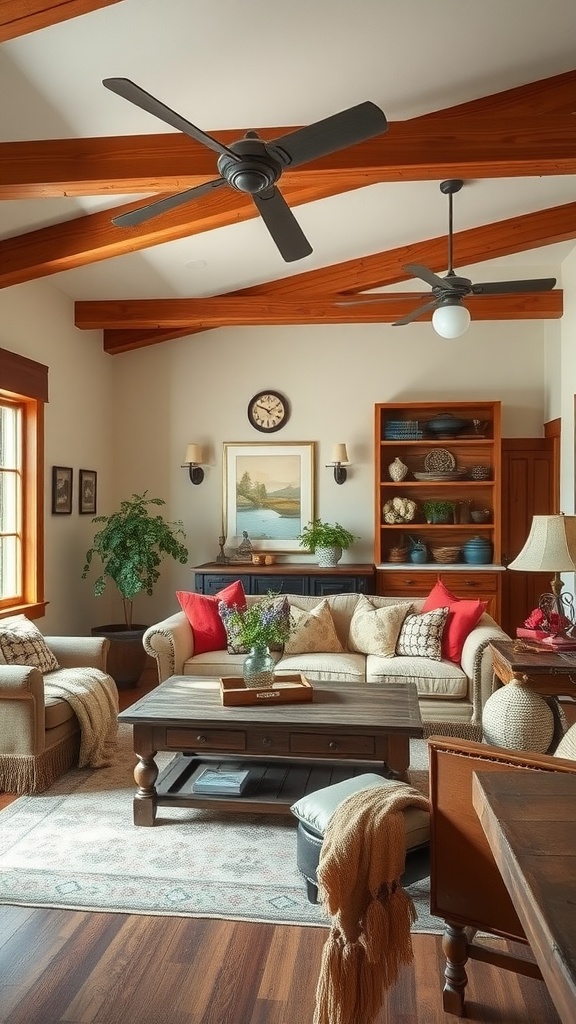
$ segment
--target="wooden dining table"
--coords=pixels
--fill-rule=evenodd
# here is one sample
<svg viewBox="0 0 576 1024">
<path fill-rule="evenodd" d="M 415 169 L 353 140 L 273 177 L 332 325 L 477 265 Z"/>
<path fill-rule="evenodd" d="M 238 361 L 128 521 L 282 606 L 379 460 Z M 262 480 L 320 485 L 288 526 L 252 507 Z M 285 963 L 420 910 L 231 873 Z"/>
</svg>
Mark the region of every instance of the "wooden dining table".
<svg viewBox="0 0 576 1024">
<path fill-rule="evenodd" d="M 473 802 L 501 875 L 511 898 L 562 1024 L 575 1024 L 576 1014 L 576 774 L 530 771 L 489 773 L 480 771 L 473 775 Z"/>
</svg>

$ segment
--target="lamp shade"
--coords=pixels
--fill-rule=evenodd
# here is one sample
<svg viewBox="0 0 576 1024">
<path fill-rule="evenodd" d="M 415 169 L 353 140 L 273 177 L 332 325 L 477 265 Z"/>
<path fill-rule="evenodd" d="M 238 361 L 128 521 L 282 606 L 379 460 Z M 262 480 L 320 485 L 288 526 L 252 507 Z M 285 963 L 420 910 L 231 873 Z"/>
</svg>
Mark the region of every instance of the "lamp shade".
<svg viewBox="0 0 576 1024">
<path fill-rule="evenodd" d="M 464 334 L 470 323 L 470 314 L 467 308 L 459 303 L 454 304 L 443 304 L 436 308 L 432 317 L 432 325 L 437 334 L 447 339 L 454 339 Z"/>
<path fill-rule="evenodd" d="M 509 569 L 531 572 L 547 571 L 552 572 L 563 572 L 576 571 L 576 516 L 567 516 L 560 514 L 547 516 L 534 516 L 529 534 L 524 546 L 516 558 L 508 564 Z"/>
<path fill-rule="evenodd" d="M 349 463 L 346 444 L 342 443 L 337 443 L 332 446 L 331 461 L 333 463 Z"/>
<path fill-rule="evenodd" d="M 191 443 L 187 445 L 184 461 L 184 465 L 190 464 L 194 464 L 198 465 L 202 463 L 202 449 L 200 445 Z"/>
</svg>

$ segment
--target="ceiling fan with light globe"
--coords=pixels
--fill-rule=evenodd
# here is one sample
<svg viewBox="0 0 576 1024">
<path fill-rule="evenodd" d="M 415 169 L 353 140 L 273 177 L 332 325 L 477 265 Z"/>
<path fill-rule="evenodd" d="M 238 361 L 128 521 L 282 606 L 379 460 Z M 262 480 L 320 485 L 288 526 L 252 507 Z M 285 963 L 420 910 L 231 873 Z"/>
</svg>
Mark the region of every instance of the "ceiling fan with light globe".
<svg viewBox="0 0 576 1024">
<path fill-rule="evenodd" d="M 421 279 L 431 286 L 433 298 L 392 324 L 392 326 L 404 326 L 416 320 L 425 313 L 433 309 L 432 324 L 437 334 L 448 339 L 454 339 L 464 334 L 470 323 L 470 313 L 463 301 L 467 296 L 546 291 L 553 289 L 556 283 L 556 278 L 490 282 L 475 285 L 470 279 L 458 276 L 453 268 L 453 195 L 461 190 L 464 183 L 462 179 L 448 179 L 440 183 L 440 191 L 449 196 L 448 241 L 448 271 L 443 279 L 425 266 L 417 264 L 404 265 L 403 269 L 411 275 Z M 387 301 L 395 296 L 381 296 L 374 294 L 366 294 L 346 301 L 341 301 L 337 305 L 350 305 L 365 302 Z"/>
</svg>

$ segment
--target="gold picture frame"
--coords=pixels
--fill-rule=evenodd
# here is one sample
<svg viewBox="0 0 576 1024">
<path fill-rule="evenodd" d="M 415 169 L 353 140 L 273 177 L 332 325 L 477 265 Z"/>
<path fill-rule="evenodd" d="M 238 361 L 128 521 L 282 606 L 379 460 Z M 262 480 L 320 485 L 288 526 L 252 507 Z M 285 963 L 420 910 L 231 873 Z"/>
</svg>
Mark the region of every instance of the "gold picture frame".
<svg viewBox="0 0 576 1024">
<path fill-rule="evenodd" d="M 314 442 L 288 443 L 223 443 L 223 531 L 228 548 L 237 548 L 246 532 L 254 551 L 294 552 L 302 550 L 298 538 L 305 525 L 314 518 Z"/>
</svg>

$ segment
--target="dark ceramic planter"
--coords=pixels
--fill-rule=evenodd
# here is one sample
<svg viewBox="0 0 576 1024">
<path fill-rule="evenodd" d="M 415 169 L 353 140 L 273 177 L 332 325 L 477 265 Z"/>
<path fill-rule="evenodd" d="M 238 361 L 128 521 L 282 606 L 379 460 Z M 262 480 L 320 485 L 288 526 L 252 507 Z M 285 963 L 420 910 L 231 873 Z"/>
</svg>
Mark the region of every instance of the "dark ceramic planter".
<svg viewBox="0 0 576 1024">
<path fill-rule="evenodd" d="M 119 688 L 128 688 L 136 686 L 144 669 L 146 662 L 146 653 L 143 646 L 143 635 L 148 626 L 137 624 L 128 630 L 123 624 L 110 624 L 91 628 L 91 635 L 107 638 L 110 642 L 110 646 L 107 659 L 107 670 L 114 680 Z"/>
</svg>

